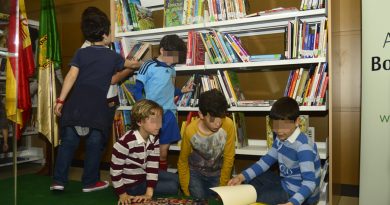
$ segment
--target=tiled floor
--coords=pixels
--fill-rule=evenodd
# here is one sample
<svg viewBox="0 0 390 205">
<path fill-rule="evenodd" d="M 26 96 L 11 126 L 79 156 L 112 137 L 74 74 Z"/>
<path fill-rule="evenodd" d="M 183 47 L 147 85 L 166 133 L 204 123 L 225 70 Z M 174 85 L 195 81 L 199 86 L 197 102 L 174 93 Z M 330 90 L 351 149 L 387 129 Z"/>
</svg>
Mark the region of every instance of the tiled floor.
<svg viewBox="0 0 390 205">
<path fill-rule="evenodd" d="M 36 164 L 30 163 L 29 163 L 18 166 L 18 172 L 20 175 L 23 174 L 35 173 L 39 171 L 41 168 L 41 166 Z M 355 197 L 351 197 L 343 196 L 340 199 L 340 200 L 338 205 L 358 205 L 359 203 L 359 199 Z M 69 179 L 71 180 L 75 180 L 77 181 L 81 179 L 82 172 L 82 168 L 80 168 L 72 167 L 69 172 Z M 12 167 L 0 167 L 0 179 L 5 178 L 11 177 L 13 176 L 12 171 Z M 110 181 L 109 172 L 104 170 L 105 171 L 101 171 L 101 179 L 104 180 Z"/>
</svg>

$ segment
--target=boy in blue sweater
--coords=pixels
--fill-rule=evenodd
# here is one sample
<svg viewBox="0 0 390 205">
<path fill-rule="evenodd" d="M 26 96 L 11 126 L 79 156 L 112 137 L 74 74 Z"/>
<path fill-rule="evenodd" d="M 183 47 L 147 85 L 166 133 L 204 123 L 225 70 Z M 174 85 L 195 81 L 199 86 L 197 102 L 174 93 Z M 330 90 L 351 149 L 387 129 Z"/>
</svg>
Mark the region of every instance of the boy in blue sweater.
<svg viewBox="0 0 390 205">
<path fill-rule="evenodd" d="M 269 204 L 300 205 L 301 204 L 314 204 L 318 202 L 319 198 L 319 189 L 321 164 L 316 144 L 308 136 L 301 132 L 298 126 L 299 108 L 298 104 L 294 99 L 287 97 L 282 97 L 274 103 L 271 109 L 270 114 L 273 130 L 277 135 L 271 149 L 257 162 L 229 181 L 228 185 L 237 185 L 246 182 L 254 186 L 257 192 L 257 201 Z M 267 170 L 278 161 L 280 174 L 279 176 L 272 172 Z"/>
</svg>

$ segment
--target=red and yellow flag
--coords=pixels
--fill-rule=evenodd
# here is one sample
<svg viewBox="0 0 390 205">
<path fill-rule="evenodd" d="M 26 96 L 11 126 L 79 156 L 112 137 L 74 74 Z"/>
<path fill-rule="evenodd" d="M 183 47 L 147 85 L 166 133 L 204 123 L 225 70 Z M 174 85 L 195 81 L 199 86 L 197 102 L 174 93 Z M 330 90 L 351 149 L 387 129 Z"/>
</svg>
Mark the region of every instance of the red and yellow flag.
<svg viewBox="0 0 390 205">
<path fill-rule="evenodd" d="M 24 0 L 19 0 L 19 14 L 18 16 L 17 5 L 18 0 L 11 0 L 10 10 L 9 25 L 8 48 L 10 55 L 7 59 L 6 72 L 6 108 L 7 118 L 17 124 L 16 135 L 19 138 L 21 134 L 20 130 L 21 130 L 30 117 L 31 109 L 31 102 L 29 88 L 29 77 L 32 77 L 34 70 L 34 61 L 26 13 Z"/>
</svg>

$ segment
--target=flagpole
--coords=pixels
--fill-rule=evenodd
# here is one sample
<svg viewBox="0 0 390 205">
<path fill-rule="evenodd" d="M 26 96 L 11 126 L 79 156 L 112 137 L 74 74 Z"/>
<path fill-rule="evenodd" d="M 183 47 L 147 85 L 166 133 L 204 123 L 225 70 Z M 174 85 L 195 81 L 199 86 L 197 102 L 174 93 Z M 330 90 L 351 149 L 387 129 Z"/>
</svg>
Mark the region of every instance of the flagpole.
<svg viewBox="0 0 390 205">
<path fill-rule="evenodd" d="M 50 82 L 49 86 L 50 94 L 50 106 L 51 110 L 50 121 L 50 130 L 51 148 L 51 153 L 50 171 L 51 173 L 49 174 L 53 175 L 54 171 L 54 131 L 54 125 L 53 120 L 55 120 L 54 114 L 53 97 L 53 69 L 54 63 L 50 60 L 49 59 L 48 65 L 49 65 L 47 69 L 50 69 L 49 72 L 50 77 L 49 75 Z"/>
<path fill-rule="evenodd" d="M 16 89 L 15 94 L 16 92 L 15 107 L 17 112 L 18 106 L 18 102 L 17 98 L 18 94 L 19 78 L 19 68 L 20 70 L 19 61 L 19 43 L 21 43 L 19 40 L 20 25 L 19 8 L 19 1 L 15 0 L 15 7 L 16 7 L 14 11 L 16 16 L 15 19 L 15 38 L 13 43 L 15 44 L 15 51 L 11 51 L 11 52 L 15 52 L 15 62 L 16 66 L 15 73 L 16 86 L 15 87 Z M 19 134 L 17 121 L 18 122 L 19 122 L 18 118 L 19 116 L 16 111 L 16 122 L 14 123 L 13 142 L 13 163 L 14 171 L 13 169 L 14 175 L 14 205 L 17 205 L 17 135 Z M 12 7 L 11 10 L 12 12 Z"/>
</svg>

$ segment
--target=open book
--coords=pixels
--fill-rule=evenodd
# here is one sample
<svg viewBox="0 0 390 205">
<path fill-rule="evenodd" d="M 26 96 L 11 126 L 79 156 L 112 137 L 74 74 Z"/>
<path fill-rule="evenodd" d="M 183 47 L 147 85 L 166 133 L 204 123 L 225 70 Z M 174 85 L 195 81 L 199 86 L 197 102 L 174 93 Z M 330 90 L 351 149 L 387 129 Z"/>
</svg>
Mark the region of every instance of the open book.
<svg viewBox="0 0 390 205">
<path fill-rule="evenodd" d="M 256 203 L 257 194 L 255 189 L 252 185 L 244 184 L 243 185 L 229 186 L 223 186 L 211 188 L 211 190 L 215 191 L 220 197 L 222 200 L 224 205 L 266 205 L 261 203 Z"/>
</svg>

